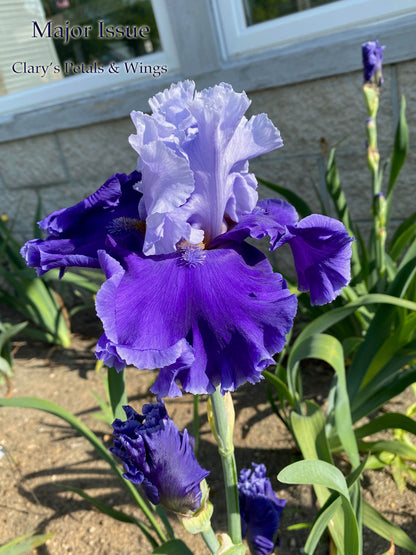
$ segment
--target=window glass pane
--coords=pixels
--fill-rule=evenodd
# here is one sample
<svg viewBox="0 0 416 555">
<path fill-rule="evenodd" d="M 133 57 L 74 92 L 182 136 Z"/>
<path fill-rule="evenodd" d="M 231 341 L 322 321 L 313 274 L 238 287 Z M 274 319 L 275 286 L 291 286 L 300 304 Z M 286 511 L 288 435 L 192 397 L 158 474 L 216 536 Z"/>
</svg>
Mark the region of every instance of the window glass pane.
<svg viewBox="0 0 416 555">
<path fill-rule="evenodd" d="M 152 6 L 151 0 L 13 0 L 0 0 L 0 96 L 18 92 L 62 79 L 75 74 L 88 73 L 102 74 L 98 67 L 104 67 L 111 63 L 137 58 L 162 50 L 159 34 Z"/>
<path fill-rule="evenodd" d="M 70 37 L 68 43 L 59 38 L 53 38 L 56 51 L 61 64 L 71 60 L 74 64 L 92 64 L 96 62 L 102 65 L 138 57 L 160 50 L 161 46 L 157 27 L 150 0 L 41 0 L 45 11 L 46 19 L 51 21 L 54 27 L 61 26 L 65 33 L 65 28 L 72 28 L 76 38 L 78 32 L 77 27 L 81 27 L 81 32 L 87 29 L 88 38 L 75 39 Z M 71 74 L 70 63 L 67 68 Z M 91 29 L 87 28 L 90 24 Z"/>
<path fill-rule="evenodd" d="M 340 0 L 242 0 L 243 2 L 247 26 L 249 26 L 295 13 L 301 11 L 312 8 L 335 2 Z"/>
</svg>

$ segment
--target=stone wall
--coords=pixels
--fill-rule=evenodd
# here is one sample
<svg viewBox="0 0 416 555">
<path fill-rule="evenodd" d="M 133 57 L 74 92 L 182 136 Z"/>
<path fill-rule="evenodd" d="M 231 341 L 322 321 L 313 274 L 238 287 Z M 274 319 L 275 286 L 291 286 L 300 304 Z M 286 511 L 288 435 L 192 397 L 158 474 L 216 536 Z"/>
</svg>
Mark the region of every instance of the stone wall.
<svg viewBox="0 0 416 555">
<path fill-rule="evenodd" d="M 336 158 L 342 184 L 354 218 L 365 226 L 371 217 L 368 211 L 370 203 L 370 179 L 366 161 L 365 130 L 366 109 L 362 89 L 362 72 L 356 72 L 252 94 L 252 112 L 265 111 L 279 127 L 285 144 L 283 148 L 254 161 L 250 166 L 260 177 L 280 184 L 293 190 L 299 194 L 319 212 L 320 206 L 315 190 L 319 190 L 322 197 L 326 197 L 324 178 L 326 161 L 322 147 L 322 138 L 328 148 L 338 145 Z M 416 129 L 416 60 L 383 68 L 385 81 L 380 98 L 380 106 L 377 121 L 379 149 L 382 163 L 390 156 L 394 138 L 394 132 L 400 108 L 400 98 L 403 93 L 407 101 L 407 115 L 410 132 L 410 147 L 407 160 L 396 187 L 397 196 L 392 216 L 398 222 L 416 210 L 416 154 L 414 150 L 416 139 L 412 132 Z"/>
<path fill-rule="evenodd" d="M 251 114 L 266 112 L 281 131 L 285 147 L 251 162 L 251 167 L 259 176 L 294 190 L 312 205 L 315 210 L 321 211 L 315 189 L 325 198 L 324 176 L 325 162 L 321 146 L 322 138 L 329 147 L 338 144 L 337 161 L 346 196 L 352 208 L 353 217 L 360 222 L 364 230 L 369 225 L 370 183 L 366 165 L 365 142 L 365 122 L 366 114 L 362 92 L 362 72 L 355 72 L 302 83 L 248 93 L 252 101 Z M 136 166 L 136 153 L 128 144 L 128 135 L 135 131 L 127 114 L 125 118 L 87 126 L 0 143 L 0 211 L 8 214 L 15 222 L 14 231 L 22 240 L 32 237 L 33 222 L 38 193 L 42 200 L 42 211 L 45 215 L 53 210 L 73 204 L 92 192 L 115 172 L 131 172 Z M 416 143 L 412 132 L 416 127 L 416 60 L 384 67 L 385 83 L 382 92 L 378 121 L 379 143 L 382 159 L 386 160 L 390 152 L 402 94 L 406 94 L 408 119 L 413 147 Z M 392 215 L 396 224 L 416 209 L 416 155 L 411 148 L 397 188 L 397 201 Z M 261 188 L 260 196 L 270 196 L 269 192 Z M 146 110 L 148 106 L 136 106 L 137 110 Z"/>
</svg>

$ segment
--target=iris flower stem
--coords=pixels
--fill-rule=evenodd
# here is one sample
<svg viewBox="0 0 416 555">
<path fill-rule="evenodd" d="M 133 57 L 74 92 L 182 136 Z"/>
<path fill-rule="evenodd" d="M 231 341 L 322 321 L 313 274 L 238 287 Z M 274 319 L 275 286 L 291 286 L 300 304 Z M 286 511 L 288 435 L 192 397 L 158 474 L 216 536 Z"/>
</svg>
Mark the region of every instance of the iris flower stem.
<svg viewBox="0 0 416 555">
<path fill-rule="evenodd" d="M 211 554 L 215 554 L 217 553 L 220 546 L 214 531 L 213 530 L 211 526 L 208 529 L 202 532 L 201 533 L 203 539 L 209 549 Z"/>
<path fill-rule="evenodd" d="M 383 279 L 385 272 L 385 218 L 379 200 L 379 196 L 381 192 L 381 176 L 379 166 L 379 154 L 377 142 L 377 124 L 376 119 L 378 107 L 379 88 L 364 86 L 364 93 L 367 103 L 368 115 L 366 128 L 367 148 L 367 159 L 372 181 L 372 200 L 373 204 L 372 209 L 374 241 L 374 252 L 376 269 L 378 277 Z"/>
<path fill-rule="evenodd" d="M 123 405 L 127 405 L 127 399 L 125 381 L 125 371 L 117 372 L 114 367 L 109 367 L 107 376 L 108 384 L 108 392 L 110 403 L 114 418 L 124 419 Z"/>
<path fill-rule="evenodd" d="M 224 477 L 228 522 L 228 531 L 231 539 L 234 544 L 241 544 L 242 540 L 241 529 L 241 521 L 239 507 L 239 499 L 237 483 L 237 473 L 232 436 L 230 432 L 233 427 L 233 423 L 228 422 L 227 412 L 223 397 L 218 386 L 216 391 L 210 396 L 216 431 L 215 435 L 221 459 Z"/>
<path fill-rule="evenodd" d="M 196 457 L 197 455 L 199 444 L 199 395 L 194 395 L 193 398 L 193 435 L 195 440 L 195 444 L 194 451 Z"/>
</svg>

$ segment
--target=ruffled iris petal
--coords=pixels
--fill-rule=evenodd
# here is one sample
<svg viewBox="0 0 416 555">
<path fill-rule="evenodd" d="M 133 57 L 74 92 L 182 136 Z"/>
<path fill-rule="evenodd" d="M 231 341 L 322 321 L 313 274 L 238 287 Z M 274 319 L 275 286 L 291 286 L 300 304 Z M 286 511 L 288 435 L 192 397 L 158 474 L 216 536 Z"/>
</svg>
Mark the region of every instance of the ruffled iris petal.
<svg viewBox="0 0 416 555">
<path fill-rule="evenodd" d="M 231 86 L 223 83 L 200 92 L 194 92 L 194 83 L 187 81 L 172 86 L 149 101 L 153 111 L 152 116 L 134 111 L 131 116 L 138 132 L 130 137 L 130 143 L 140 156 L 138 167 L 142 173 L 142 181 L 137 188 L 143 195 L 140 205 L 140 215 L 146 218 L 146 234 L 144 251 L 147 255 L 172 253 L 179 240 L 191 238 L 208 244 L 221 232 L 224 219 L 229 218 L 237 222 L 241 214 L 253 210 L 257 200 L 257 180 L 248 170 L 248 159 L 282 146 L 281 134 L 264 114 L 247 119 L 243 116 L 250 103 L 245 93 L 236 93 Z"/>
<path fill-rule="evenodd" d="M 194 219 L 206 233 L 206 242 L 212 241 L 221 231 L 224 218 L 238 215 L 245 211 L 253 209 L 257 200 L 257 194 L 255 190 L 257 183 L 247 171 L 246 163 L 249 159 L 279 147 L 283 144 L 279 132 L 264 113 L 247 120 L 244 115 L 250 103 L 245 93 L 236 93 L 230 85 L 223 83 L 196 94 L 194 101 L 190 105 L 191 112 L 195 118 L 198 130 L 193 141 L 186 143 L 184 149 L 189 158 L 191 168 L 195 176 L 195 191 L 191 199 L 193 209 Z M 227 214 L 226 207 L 233 203 L 233 214 Z"/>
<path fill-rule="evenodd" d="M 243 214 L 238 223 L 232 226 L 230 230 L 223 234 L 218 236 L 214 244 L 218 244 L 230 240 L 240 242 L 250 236 L 255 239 L 261 239 L 269 235 L 272 249 L 276 248 L 279 244 L 280 239 L 287 233 L 287 226 L 296 224 L 298 221 L 298 215 L 294 207 L 284 200 L 278 199 L 265 199 L 259 201 L 252 212 Z"/>
<path fill-rule="evenodd" d="M 243 469 L 240 473 L 238 484 L 243 537 L 246 537 L 252 555 L 270 555 L 272 552 L 277 542 L 277 532 L 283 510 L 287 501 L 277 497 L 272 488 L 270 481 L 266 476 L 266 469 L 264 465 L 252 463 L 252 469 Z"/>
<path fill-rule="evenodd" d="M 95 351 L 96 357 L 100 360 L 102 360 L 105 365 L 110 368 L 114 367 L 118 373 L 125 368 L 126 364 L 124 360 L 120 358 L 115 345 L 109 340 L 104 333 L 99 339 Z"/>
<path fill-rule="evenodd" d="M 127 417 L 127 421 L 115 420 L 113 424 L 115 438 L 114 445 L 110 450 L 123 461 L 125 470 L 124 477 L 136 484 L 140 484 L 151 502 L 155 504 L 161 504 L 171 511 L 182 514 L 192 513 L 199 509 L 202 495 L 200 484 L 210 473 L 199 465 L 195 458 L 193 450 L 193 441 L 186 431 L 180 432 L 173 422 L 167 415 L 164 405 L 160 403 L 156 403 L 143 406 L 143 415 L 138 414 L 130 407 L 124 407 Z"/>
<path fill-rule="evenodd" d="M 114 251 L 122 261 L 119 265 L 108 255 L 102 254 L 100 258 L 108 276 L 108 267 L 113 267 L 113 274 L 102 287 L 97 296 L 97 312 L 103 323 L 106 335 L 115 347 L 120 358 L 141 368 L 161 368 L 159 378 L 152 388 L 153 392 L 161 396 L 180 392 L 174 385 L 175 380 L 179 380 L 184 389 L 193 393 L 210 393 L 220 384 L 223 391 L 233 390 L 247 381 L 254 383 L 261 379 L 261 371 L 273 362 L 272 356 L 283 348 L 286 334 L 290 331 L 296 310 L 296 297 L 290 294 L 282 277 L 274 272 L 262 253 L 247 245 L 229 247 L 194 253 L 194 259 L 179 253 L 165 256 L 146 257 Z"/>
<path fill-rule="evenodd" d="M 114 231 L 118 234 L 123 233 L 123 223 L 131 221 L 138 222 L 138 205 L 141 195 L 132 188 L 140 179 L 140 174 L 136 171 L 129 175 L 123 174 L 116 174 L 109 179 L 94 193 L 74 206 L 55 211 L 38 224 L 48 235 L 46 240 L 33 240 L 28 242 L 22 247 L 21 253 L 29 267 L 36 267 L 40 276 L 50 269 L 59 267 L 63 269 L 68 266 L 91 267 L 99 267 L 97 251 L 104 248 L 107 233 Z M 115 229 L 113 223 L 118 221 Z"/>
<path fill-rule="evenodd" d="M 342 288 L 348 284 L 350 280 L 351 239 L 341 222 L 322 215 L 312 215 L 305 218 L 294 226 L 288 226 L 288 234 L 284 239 L 290 246 L 293 254 L 298 280 L 298 287 L 300 291 L 309 291 L 312 305 L 321 305 L 332 301 L 338 296 Z"/>
<path fill-rule="evenodd" d="M 173 133 L 184 131 L 190 128 L 195 123 L 188 107 L 193 98 L 195 89 L 195 82 L 188 80 L 183 81 L 185 82 L 173 84 L 170 88 L 158 93 L 148 101 L 152 111 L 152 116 L 156 121 L 160 130 L 164 129 L 167 136 Z"/>
<path fill-rule="evenodd" d="M 342 288 L 348 284 L 350 280 L 351 238 L 342 223 L 335 219 L 320 215 L 313 214 L 299 221 L 296 211 L 287 201 L 276 199 L 261 200 L 251 213 L 243 215 L 238 223 L 225 233 L 217 237 L 214 244 L 218 245 L 227 240 L 242 241 L 249 236 L 253 238 L 260 239 L 269 234 L 272 251 L 288 242 L 292 252 L 298 279 L 298 287 L 300 291 L 309 291 L 312 305 L 321 305 L 332 301 L 338 296 Z"/>
<path fill-rule="evenodd" d="M 149 255 L 158 252 L 174 252 L 176 243 L 182 238 L 190 234 L 190 226 L 177 208 L 186 202 L 194 188 L 194 178 L 187 161 L 159 140 L 143 146 L 140 150 L 142 174 L 143 181 L 140 189 L 143 193 L 142 203 L 145 207 L 147 216 L 146 225 L 149 231 L 146 235 L 144 246 L 144 253 Z M 170 225 L 172 220 L 169 216 L 173 211 L 176 215 L 174 228 Z"/>
</svg>

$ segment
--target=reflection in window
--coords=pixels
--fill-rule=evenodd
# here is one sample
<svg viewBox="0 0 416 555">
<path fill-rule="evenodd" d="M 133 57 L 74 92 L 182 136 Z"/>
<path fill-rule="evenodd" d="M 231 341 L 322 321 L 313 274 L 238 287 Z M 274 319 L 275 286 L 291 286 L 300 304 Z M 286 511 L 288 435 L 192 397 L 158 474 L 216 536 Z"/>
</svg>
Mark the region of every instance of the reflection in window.
<svg viewBox="0 0 416 555">
<path fill-rule="evenodd" d="M 0 0 L 0 96 L 18 92 L 22 90 L 46 83 L 50 83 L 60 79 L 61 75 L 48 69 L 49 65 L 53 67 L 59 63 L 53 43 L 51 39 L 33 40 L 32 35 L 32 21 L 37 20 L 41 26 L 46 24 L 45 15 L 39 0 L 16 0 L 12 3 L 7 0 Z"/>
<path fill-rule="evenodd" d="M 112 63 L 139 57 L 162 49 L 158 31 L 152 7 L 151 0 L 42 0 L 46 18 L 52 22 L 52 26 L 71 27 L 78 26 L 82 28 L 91 25 L 87 38 L 77 39 L 71 39 L 65 44 L 61 38 L 53 38 L 56 51 L 61 65 L 68 61 L 77 64 L 92 64 L 96 62 L 103 66 Z M 133 36 L 144 26 L 150 28 L 146 38 L 130 38 L 126 36 L 118 38 L 112 38 L 112 34 Z M 68 63 L 66 67 L 72 66 Z"/>
<path fill-rule="evenodd" d="M 340 0 L 242 0 L 244 7 L 246 21 L 248 26 L 254 25 L 263 22 L 292 14 L 297 12 L 335 2 Z"/>
</svg>

